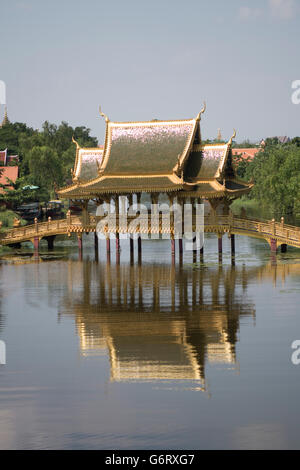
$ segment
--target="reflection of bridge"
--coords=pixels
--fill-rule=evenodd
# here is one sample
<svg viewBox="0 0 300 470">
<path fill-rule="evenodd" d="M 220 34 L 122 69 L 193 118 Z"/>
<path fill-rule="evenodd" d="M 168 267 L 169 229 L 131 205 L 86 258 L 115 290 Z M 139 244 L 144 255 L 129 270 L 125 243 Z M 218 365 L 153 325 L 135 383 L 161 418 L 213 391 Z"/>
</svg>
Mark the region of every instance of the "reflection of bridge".
<svg viewBox="0 0 300 470">
<path fill-rule="evenodd" d="M 223 364 L 236 369 L 236 346 L 241 315 L 252 320 L 255 314 L 254 305 L 246 299 L 245 292 L 249 276 L 256 276 L 260 268 L 236 268 L 219 266 L 214 268 L 193 270 L 167 265 L 113 265 L 84 261 L 83 263 L 69 262 L 68 281 L 68 290 L 60 309 L 60 315 L 71 315 L 75 317 L 76 327 L 80 340 L 80 349 L 83 357 L 108 354 L 110 361 L 110 377 L 111 381 L 151 380 L 196 381 L 197 387 L 205 388 L 205 364 Z"/>
<path fill-rule="evenodd" d="M 134 217 L 130 217 L 125 221 L 117 218 L 114 230 L 110 230 L 109 223 L 105 216 L 101 217 L 93 216 L 86 213 L 81 217 L 68 215 L 67 219 L 57 220 L 49 220 L 45 222 L 19 227 L 5 232 L 0 235 L 0 244 L 13 246 L 21 243 L 25 241 L 32 241 L 37 252 L 40 239 L 47 239 L 49 248 L 53 245 L 53 240 L 56 235 L 65 234 L 70 235 L 74 233 L 77 234 L 80 248 L 82 247 L 82 233 L 96 232 L 98 222 L 101 222 L 100 231 L 104 233 L 109 241 L 109 235 L 110 231 L 118 233 L 135 233 L 143 236 L 151 233 L 164 234 L 170 234 L 174 239 L 174 231 L 160 212 L 156 227 L 151 226 L 152 221 L 151 216 L 138 215 Z M 213 213 L 204 217 L 204 231 L 218 234 L 220 243 L 223 233 L 228 233 L 231 237 L 233 242 L 231 245 L 234 251 L 234 234 L 238 234 L 263 239 L 269 243 L 271 250 L 275 252 L 278 246 L 286 247 L 287 245 L 300 248 L 300 228 L 285 224 L 283 218 L 280 223 L 273 221 L 264 221 L 238 217 L 234 217 L 232 213 L 228 215 L 219 215 Z M 196 218 L 194 215 L 193 220 L 193 231 L 196 231 Z M 222 252 L 222 244 L 219 243 L 219 252 L 221 247 Z"/>
</svg>

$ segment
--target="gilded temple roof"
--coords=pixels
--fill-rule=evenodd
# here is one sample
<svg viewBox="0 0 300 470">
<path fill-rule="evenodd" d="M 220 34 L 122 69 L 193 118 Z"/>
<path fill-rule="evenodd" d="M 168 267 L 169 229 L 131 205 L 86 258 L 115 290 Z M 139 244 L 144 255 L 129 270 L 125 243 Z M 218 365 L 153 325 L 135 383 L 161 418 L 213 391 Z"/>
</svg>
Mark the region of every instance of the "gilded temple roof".
<svg viewBox="0 0 300 470">
<path fill-rule="evenodd" d="M 98 169 L 102 163 L 104 147 L 102 146 L 95 148 L 81 148 L 73 138 L 73 141 L 76 145 L 76 156 L 73 174 L 75 181 L 87 181 L 97 177 L 98 173 Z"/>
<path fill-rule="evenodd" d="M 59 191 L 60 197 L 75 198 L 93 198 L 105 193 L 116 194 L 139 192 L 170 192 L 175 191 L 196 192 L 199 197 L 201 194 L 219 198 L 228 192 L 244 192 L 249 190 L 250 186 L 244 183 L 237 186 L 232 185 L 226 186 L 226 179 L 234 180 L 234 170 L 231 163 L 231 149 L 232 139 L 235 135 L 225 144 L 203 145 L 201 141 L 200 126 L 200 116 L 205 108 L 194 119 L 160 121 L 156 120 L 140 122 L 112 122 L 102 113 L 106 121 L 106 130 L 104 148 L 92 149 L 81 149 L 77 143 L 76 159 L 73 175 L 73 184 Z"/>
</svg>

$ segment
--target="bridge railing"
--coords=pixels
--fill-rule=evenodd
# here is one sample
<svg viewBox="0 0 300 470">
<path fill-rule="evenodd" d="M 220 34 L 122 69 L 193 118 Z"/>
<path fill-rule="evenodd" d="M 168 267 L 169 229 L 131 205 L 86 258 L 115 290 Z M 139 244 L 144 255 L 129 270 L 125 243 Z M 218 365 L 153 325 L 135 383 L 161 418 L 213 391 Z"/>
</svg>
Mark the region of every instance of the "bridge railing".
<svg viewBox="0 0 300 470">
<path fill-rule="evenodd" d="M 80 217 L 76 216 L 72 216 L 65 219 L 58 219 L 45 222 L 36 223 L 15 228 L 1 234 L 0 241 L 4 240 L 7 242 L 11 240 L 13 244 L 14 240 L 23 239 L 30 239 L 36 237 L 46 236 L 47 234 L 51 235 L 53 233 L 66 233 L 69 226 L 74 225 L 82 226 Z"/>
<path fill-rule="evenodd" d="M 281 222 L 269 221 L 264 221 L 256 219 L 236 217 L 231 213 L 228 215 L 219 215 L 212 213 L 204 217 L 204 227 L 209 231 L 229 232 L 234 231 L 240 231 L 246 234 L 256 233 L 262 236 L 278 238 L 284 243 L 290 241 L 300 247 L 300 228 L 285 224 L 283 218 Z M 31 239 L 38 237 L 40 238 L 54 234 L 66 233 L 95 230 L 99 221 L 103 220 L 102 228 L 99 226 L 100 231 L 108 231 L 105 225 L 108 221 L 107 216 L 101 216 L 90 215 L 84 225 L 81 217 L 68 214 L 67 218 L 63 219 L 49 220 L 45 222 L 37 223 L 16 228 L 0 234 L 0 243 L 8 244 Z M 113 214 L 110 216 L 115 219 L 116 224 L 120 232 L 125 233 L 128 231 L 128 225 L 136 219 L 136 223 L 133 227 L 135 232 L 149 233 L 152 221 L 150 214 L 138 214 L 130 217 L 126 220 Z M 168 217 L 164 216 L 160 213 L 154 232 L 161 233 L 170 233 L 170 224 L 168 224 Z M 193 225 L 195 228 L 196 222 L 196 217 L 193 217 Z M 110 227 L 109 232 L 115 232 L 114 228 Z"/>
</svg>

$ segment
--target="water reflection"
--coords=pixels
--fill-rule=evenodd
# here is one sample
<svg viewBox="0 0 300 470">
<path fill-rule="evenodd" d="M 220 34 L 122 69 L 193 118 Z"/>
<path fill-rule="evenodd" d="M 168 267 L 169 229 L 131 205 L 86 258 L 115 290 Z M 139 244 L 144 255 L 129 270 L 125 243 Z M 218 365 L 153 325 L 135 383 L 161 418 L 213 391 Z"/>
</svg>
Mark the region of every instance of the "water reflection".
<svg viewBox="0 0 300 470">
<path fill-rule="evenodd" d="M 68 262 L 68 288 L 60 309 L 60 315 L 71 315 L 75 317 L 76 327 L 80 340 L 80 351 L 85 358 L 101 354 L 108 354 L 110 361 L 110 381 L 185 380 L 197 381 L 200 388 L 205 390 L 205 367 L 207 363 L 227 364 L 231 368 L 236 366 L 236 348 L 241 317 L 248 317 L 253 321 L 255 314 L 254 304 L 248 300 L 246 294 L 248 278 L 254 275 L 257 268 L 249 269 L 227 266 L 203 267 L 195 268 L 156 264 L 111 266 L 88 261 L 80 263 Z"/>
</svg>

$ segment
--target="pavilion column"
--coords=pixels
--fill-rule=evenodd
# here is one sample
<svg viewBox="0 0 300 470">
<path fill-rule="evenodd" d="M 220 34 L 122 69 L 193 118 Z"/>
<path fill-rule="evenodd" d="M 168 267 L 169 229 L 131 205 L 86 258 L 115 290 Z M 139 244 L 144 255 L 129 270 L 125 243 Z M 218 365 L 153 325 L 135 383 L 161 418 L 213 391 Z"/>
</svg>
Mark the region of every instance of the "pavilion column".
<svg viewBox="0 0 300 470">
<path fill-rule="evenodd" d="M 222 234 L 218 234 L 218 251 L 219 259 L 223 258 L 222 257 L 223 249 L 223 243 Z"/>
<path fill-rule="evenodd" d="M 196 217 L 195 204 L 196 198 L 191 198 L 192 214 L 192 230 L 195 235 L 194 234 L 193 241 L 193 262 L 196 262 L 197 260 L 197 236 L 196 232 L 193 231 L 193 229 Z"/>
<path fill-rule="evenodd" d="M 129 233 L 130 252 L 130 262 L 133 263 L 134 259 L 134 243 L 133 234 L 131 233 Z M 131 193 L 128 197 L 129 209 L 133 204 L 133 196 Z"/>
<path fill-rule="evenodd" d="M 107 259 L 107 263 L 110 264 L 110 255 L 111 251 L 110 244 L 110 235 L 108 232 L 106 235 L 106 251 Z"/>
<path fill-rule="evenodd" d="M 139 225 L 139 231 L 137 240 L 138 250 L 138 262 L 141 263 L 142 253 L 142 245 L 141 234 L 140 230 L 141 228 Z M 137 199 L 138 209 L 140 212 L 141 194 L 142 193 L 137 193 Z"/>
<path fill-rule="evenodd" d="M 78 249 L 79 259 L 82 260 L 82 250 L 83 246 L 82 237 L 82 233 L 78 233 L 80 234 L 77 234 L 78 244 Z"/>
<path fill-rule="evenodd" d="M 172 208 L 174 200 L 174 196 L 171 194 L 172 195 L 168 195 L 169 199 L 170 215 L 170 228 L 171 246 L 171 250 L 172 264 L 175 264 L 175 236 L 174 231 L 175 233 L 174 226 L 174 212 L 173 208 Z"/>
<path fill-rule="evenodd" d="M 183 239 L 184 213 L 184 201 L 177 198 L 177 204 L 180 205 L 181 217 L 181 232 L 179 236 L 180 237 L 178 240 L 178 244 L 179 260 L 180 264 L 182 264 L 183 258 Z"/>
<path fill-rule="evenodd" d="M 119 228 L 120 209 L 119 198 L 119 196 L 117 195 L 115 199 L 115 205 L 116 223 L 116 262 L 119 263 L 120 261 L 120 247 Z"/>
<path fill-rule="evenodd" d="M 95 255 L 95 259 L 98 260 L 99 254 L 98 252 L 99 248 L 99 243 L 98 236 L 97 232 L 94 232 L 94 247 Z"/>
<path fill-rule="evenodd" d="M 178 247 L 179 257 L 180 263 L 182 263 L 183 253 L 183 240 L 184 239 L 180 238 L 178 240 Z"/>
<path fill-rule="evenodd" d="M 231 244 L 231 256 L 235 256 L 235 234 L 231 234 L 230 236 Z"/>
</svg>

